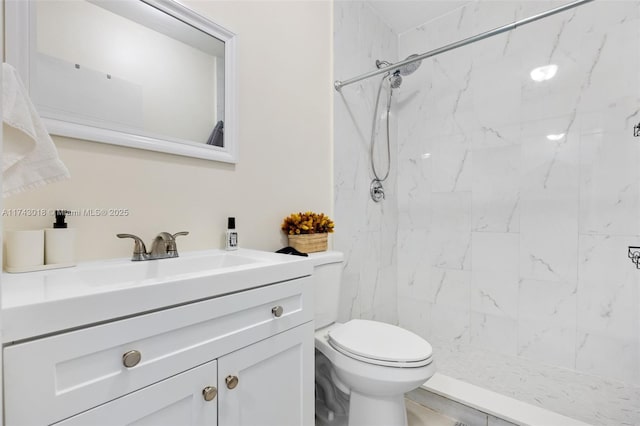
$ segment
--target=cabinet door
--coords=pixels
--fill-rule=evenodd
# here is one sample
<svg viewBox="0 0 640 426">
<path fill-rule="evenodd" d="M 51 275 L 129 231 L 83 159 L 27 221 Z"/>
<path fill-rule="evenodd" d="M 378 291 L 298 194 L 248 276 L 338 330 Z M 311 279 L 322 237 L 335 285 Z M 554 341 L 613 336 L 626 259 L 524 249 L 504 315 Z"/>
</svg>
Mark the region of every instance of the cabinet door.
<svg viewBox="0 0 640 426">
<path fill-rule="evenodd" d="M 57 423 L 54 425 L 75 426 L 117 426 L 121 425 L 150 426 L 181 426 L 200 425 L 213 426 L 217 425 L 217 401 L 216 390 L 217 374 L 216 361 L 212 361 L 157 383 Z"/>
<path fill-rule="evenodd" d="M 312 426 L 314 422 L 314 361 L 313 322 L 309 322 L 224 356 L 218 359 L 219 419 L 220 426 Z"/>
</svg>

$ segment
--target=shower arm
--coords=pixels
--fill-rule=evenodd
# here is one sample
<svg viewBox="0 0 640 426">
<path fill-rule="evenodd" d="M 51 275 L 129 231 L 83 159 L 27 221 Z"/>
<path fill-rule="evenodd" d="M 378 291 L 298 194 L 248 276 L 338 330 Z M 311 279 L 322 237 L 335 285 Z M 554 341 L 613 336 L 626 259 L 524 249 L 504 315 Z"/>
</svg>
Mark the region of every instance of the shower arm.
<svg viewBox="0 0 640 426">
<path fill-rule="evenodd" d="M 555 14 L 562 12 L 593 1 L 594 0 L 579 0 L 566 4 L 540 13 L 488 31 L 444 46 L 412 57 L 361 75 L 344 81 L 337 80 L 333 83 L 336 91 L 340 92 L 342 87 L 397 69 L 408 64 L 434 56 L 502 33 Z"/>
</svg>

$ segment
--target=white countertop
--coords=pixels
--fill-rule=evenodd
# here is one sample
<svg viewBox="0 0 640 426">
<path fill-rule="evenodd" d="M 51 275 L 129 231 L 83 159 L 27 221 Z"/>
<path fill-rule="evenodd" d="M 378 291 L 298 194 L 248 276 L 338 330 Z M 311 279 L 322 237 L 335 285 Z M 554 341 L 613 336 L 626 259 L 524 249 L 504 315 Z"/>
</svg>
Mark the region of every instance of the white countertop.
<svg viewBox="0 0 640 426">
<path fill-rule="evenodd" d="M 179 258 L 134 262 L 127 258 L 81 263 L 71 268 L 14 274 L 2 273 L 2 286 L 3 344 L 146 312 L 288 280 L 313 274 L 313 266 L 309 258 L 239 248 L 237 251 L 211 250 L 181 253 Z"/>
</svg>

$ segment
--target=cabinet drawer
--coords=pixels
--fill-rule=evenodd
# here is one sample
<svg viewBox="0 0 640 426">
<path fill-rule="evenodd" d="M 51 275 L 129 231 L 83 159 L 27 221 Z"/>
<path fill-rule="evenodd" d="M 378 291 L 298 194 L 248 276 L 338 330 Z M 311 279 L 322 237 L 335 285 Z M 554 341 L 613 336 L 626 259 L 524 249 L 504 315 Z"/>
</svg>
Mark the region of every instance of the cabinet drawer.
<svg viewBox="0 0 640 426">
<path fill-rule="evenodd" d="M 9 425 L 49 424 L 121 396 L 308 321 L 313 319 L 312 280 L 308 277 L 303 278 L 160 311 L 6 347 L 4 351 L 5 421 Z M 140 354 L 140 361 L 130 368 L 124 365 L 126 353 L 129 365 L 136 363 L 136 352 Z M 274 307 L 282 307 L 281 317 L 276 317 L 272 311 Z"/>
</svg>

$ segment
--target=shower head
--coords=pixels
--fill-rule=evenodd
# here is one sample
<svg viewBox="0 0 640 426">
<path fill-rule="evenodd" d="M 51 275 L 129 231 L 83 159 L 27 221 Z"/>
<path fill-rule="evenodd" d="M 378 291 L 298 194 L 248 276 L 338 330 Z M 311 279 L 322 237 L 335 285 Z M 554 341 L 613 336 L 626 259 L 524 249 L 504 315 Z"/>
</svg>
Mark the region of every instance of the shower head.
<svg viewBox="0 0 640 426">
<path fill-rule="evenodd" d="M 402 83 L 403 79 L 402 78 L 401 73 L 398 69 L 389 77 L 389 81 L 391 89 L 396 89 L 400 87 Z"/>
<path fill-rule="evenodd" d="M 403 80 L 402 77 L 407 76 L 413 73 L 418 69 L 421 64 L 421 59 L 413 62 L 409 63 L 398 68 L 393 71 L 390 76 L 386 74 L 389 78 L 390 87 L 393 89 L 398 89 L 401 85 Z M 378 69 L 389 67 L 391 68 L 393 64 L 387 61 L 381 60 L 376 60 L 376 65 Z M 409 56 L 404 60 L 408 60 L 419 56 L 417 54 L 413 54 Z"/>
<path fill-rule="evenodd" d="M 409 63 L 398 68 L 393 71 L 389 78 L 390 85 L 392 89 L 396 89 L 400 87 L 402 83 L 402 76 L 407 76 L 413 73 L 418 69 L 421 64 L 421 60 L 417 60 L 417 61 Z M 387 61 L 381 60 L 376 60 L 376 65 L 378 69 L 385 67 L 391 67 L 393 64 Z M 405 59 L 406 60 L 414 58 L 420 55 L 412 54 Z"/>
<path fill-rule="evenodd" d="M 421 60 L 419 60 L 405 65 L 398 68 L 399 73 L 403 76 L 407 76 L 413 73 L 419 68 L 421 64 Z M 407 60 L 418 56 L 420 55 L 414 54 L 413 54 L 404 59 Z"/>
<path fill-rule="evenodd" d="M 398 73 L 403 76 L 407 76 L 411 74 L 417 70 L 421 64 L 421 60 L 420 60 L 407 64 L 398 68 L 394 71 L 394 74 Z M 379 70 L 384 67 L 390 67 L 394 64 L 384 60 L 376 60 L 376 66 Z M 414 58 L 420 55 L 412 54 L 405 59 L 406 60 Z"/>
</svg>

